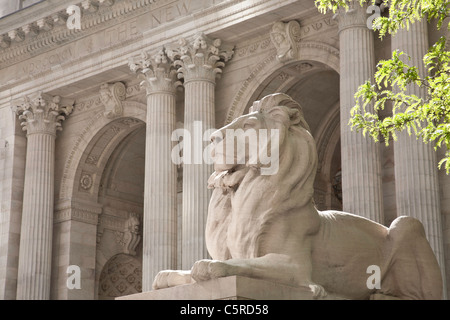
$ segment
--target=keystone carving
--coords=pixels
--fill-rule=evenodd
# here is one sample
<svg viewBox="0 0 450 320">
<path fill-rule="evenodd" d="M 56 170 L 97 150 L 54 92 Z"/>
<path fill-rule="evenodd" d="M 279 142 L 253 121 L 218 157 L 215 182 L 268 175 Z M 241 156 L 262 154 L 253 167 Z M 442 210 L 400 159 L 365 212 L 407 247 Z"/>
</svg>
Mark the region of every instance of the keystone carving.
<svg viewBox="0 0 450 320">
<path fill-rule="evenodd" d="M 295 20 L 285 23 L 280 21 L 275 23 L 272 28 L 270 35 L 271 40 L 275 47 L 277 51 L 277 58 L 280 62 L 284 62 L 292 60 L 297 58 L 298 54 L 298 50 L 296 40 L 300 35 L 300 24 Z"/>
<path fill-rule="evenodd" d="M 126 88 L 124 84 L 120 82 L 115 82 L 117 83 L 111 84 L 105 83 L 101 85 L 100 92 L 99 90 L 100 95 L 100 99 L 105 108 L 104 115 L 110 119 L 118 117 L 123 114 L 123 107 L 122 103 L 126 98 Z"/>
<path fill-rule="evenodd" d="M 129 218 L 125 221 L 124 226 L 124 232 L 116 231 L 116 242 L 124 247 L 124 253 L 132 255 L 136 255 L 136 249 L 141 239 L 140 230 L 139 232 L 140 226 L 140 221 L 136 213 L 129 213 Z"/>
</svg>

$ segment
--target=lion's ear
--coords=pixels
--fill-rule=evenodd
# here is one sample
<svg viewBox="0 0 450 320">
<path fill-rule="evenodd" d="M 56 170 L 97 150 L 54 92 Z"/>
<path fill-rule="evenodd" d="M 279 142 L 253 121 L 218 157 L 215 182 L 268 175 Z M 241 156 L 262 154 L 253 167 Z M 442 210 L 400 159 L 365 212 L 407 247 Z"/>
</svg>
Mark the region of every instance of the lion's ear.
<svg viewBox="0 0 450 320">
<path fill-rule="evenodd" d="M 289 113 L 290 122 L 291 126 L 298 126 L 298 125 L 302 127 L 308 131 L 310 131 L 310 127 L 309 126 L 304 118 L 304 116 L 302 110 L 297 108 L 290 108 L 288 113 Z"/>
<path fill-rule="evenodd" d="M 302 118 L 302 117 L 299 110 L 296 108 L 290 108 L 289 111 L 288 110 L 291 125 L 295 125 L 299 124 Z"/>
</svg>

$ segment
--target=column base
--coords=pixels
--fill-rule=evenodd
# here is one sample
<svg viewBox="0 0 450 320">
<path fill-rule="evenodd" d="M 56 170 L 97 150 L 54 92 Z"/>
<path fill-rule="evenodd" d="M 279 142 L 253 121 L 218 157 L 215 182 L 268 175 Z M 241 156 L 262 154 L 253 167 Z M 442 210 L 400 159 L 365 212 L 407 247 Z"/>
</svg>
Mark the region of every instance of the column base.
<svg viewBox="0 0 450 320">
<path fill-rule="evenodd" d="M 116 298 L 116 300 L 314 300 L 312 293 L 308 287 L 292 287 L 267 281 L 237 276 L 230 276 L 206 281 L 169 288 L 140 293 Z M 344 300 L 344 298 L 329 294 L 327 296 L 317 300 Z"/>
</svg>

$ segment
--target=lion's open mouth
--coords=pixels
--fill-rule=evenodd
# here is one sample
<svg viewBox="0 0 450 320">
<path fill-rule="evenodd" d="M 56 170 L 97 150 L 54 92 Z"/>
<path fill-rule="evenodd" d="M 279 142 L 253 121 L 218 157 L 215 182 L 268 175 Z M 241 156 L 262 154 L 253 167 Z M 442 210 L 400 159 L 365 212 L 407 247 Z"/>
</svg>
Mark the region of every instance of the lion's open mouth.
<svg viewBox="0 0 450 320">
<path fill-rule="evenodd" d="M 215 171 L 208 180 L 208 187 L 212 189 L 213 188 L 221 188 L 225 190 L 236 190 L 241 182 L 245 176 L 249 168 L 244 165 L 236 165 L 229 169 L 219 171 Z"/>
</svg>

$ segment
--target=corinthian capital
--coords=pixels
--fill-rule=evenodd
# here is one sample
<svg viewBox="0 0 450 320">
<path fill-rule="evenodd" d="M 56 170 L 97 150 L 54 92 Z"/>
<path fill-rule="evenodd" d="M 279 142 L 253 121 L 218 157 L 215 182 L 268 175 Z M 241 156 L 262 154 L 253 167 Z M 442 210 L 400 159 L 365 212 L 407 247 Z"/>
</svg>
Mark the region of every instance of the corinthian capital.
<svg viewBox="0 0 450 320">
<path fill-rule="evenodd" d="M 57 131 L 62 130 L 62 121 L 72 112 L 74 101 L 57 96 L 53 96 L 40 92 L 39 92 L 15 101 L 12 106 L 14 112 L 18 115 L 21 122 L 22 129 L 28 133 L 26 134 L 41 133 L 46 133 L 55 135 Z"/>
<path fill-rule="evenodd" d="M 347 28 L 356 27 L 367 28 L 367 20 L 369 16 L 367 12 L 367 4 L 364 3 L 362 7 L 358 0 L 349 0 L 348 3 L 348 8 L 340 7 L 336 13 L 333 18 L 337 20 L 339 25 L 339 32 Z"/>
<path fill-rule="evenodd" d="M 142 81 L 141 86 L 146 88 L 148 94 L 159 92 L 164 92 L 175 93 L 178 86 L 183 85 L 177 78 L 177 72 L 172 60 L 168 56 L 165 48 L 163 48 L 152 55 L 143 51 L 139 57 L 130 58 L 129 65 L 131 71 L 139 74 L 138 76 Z"/>
<path fill-rule="evenodd" d="M 232 47 L 223 45 L 220 39 L 213 40 L 202 33 L 198 33 L 190 42 L 185 39 L 180 39 L 178 43 L 178 47 L 168 51 L 168 56 L 174 60 L 174 64 L 178 69 L 178 78 L 184 78 L 185 82 L 192 80 L 205 79 L 203 80 L 215 81 L 215 78 L 222 73 L 222 69 L 225 65 L 225 63 L 231 59 L 234 52 Z"/>
</svg>

